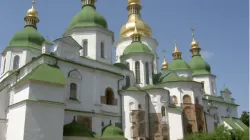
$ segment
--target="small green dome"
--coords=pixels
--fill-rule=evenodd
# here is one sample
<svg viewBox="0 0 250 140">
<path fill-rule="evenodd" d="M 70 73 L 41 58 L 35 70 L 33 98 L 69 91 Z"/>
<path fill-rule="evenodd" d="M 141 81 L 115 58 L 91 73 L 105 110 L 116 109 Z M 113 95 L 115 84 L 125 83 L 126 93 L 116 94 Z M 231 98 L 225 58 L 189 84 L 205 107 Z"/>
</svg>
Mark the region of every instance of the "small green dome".
<svg viewBox="0 0 250 140">
<path fill-rule="evenodd" d="M 181 81 L 191 81 L 191 79 L 186 77 L 180 76 L 179 77 L 175 71 L 171 71 L 171 72 L 160 79 L 160 83 L 174 82 Z"/>
<path fill-rule="evenodd" d="M 26 26 L 25 28 L 15 34 L 11 40 L 8 47 L 28 47 L 41 50 L 42 45 L 45 40 L 41 34 L 37 31 L 37 29 L 31 26 Z"/>
<path fill-rule="evenodd" d="M 74 136 L 89 137 L 93 138 L 95 137 L 95 133 L 90 130 L 86 125 L 77 123 L 75 120 L 75 118 L 72 122 L 72 123 L 65 125 L 64 126 L 63 132 L 63 136 Z"/>
<path fill-rule="evenodd" d="M 102 129 L 102 133 L 103 131 L 101 138 L 125 138 L 124 135 L 124 134 L 121 128 L 115 126 L 110 124 L 110 125 L 107 126 Z"/>
<path fill-rule="evenodd" d="M 193 56 L 191 62 L 189 64 L 192 70 L 194 76 L 195 75 L 200 75 L 207 74 L 211 74 L 211 70 L 210 65 L 199 55 L 195 55 L 197 56 Z"/>
<path fill-rule="evenodd" d="M 168 68 L 171 70 L 185 70 L 190 69 L 190 67 L 184 60 L 180 59 L 176 59 L 174 60 L 169 64 Z"/>
<path fill-rule="evenodd" d="M 153 55 L 152 51 L 150 50 L 148 46 L 141 42 L 137 41 L 133 42 L 129 45 L 128 45 L 124 51 L 123 55 L 126 55 L 134 53 L 145 53 L 151 55 Z"/>
<path fill-rule="evenodd" d="M 82 9 L 71 21 L 70 26 L 69 28 L 82 27 L 97 27 L 108 28 L 108 25 L 106 19 L 96 11 L 95 6 L 91 5 L 84 5 Z"/>
</svg>

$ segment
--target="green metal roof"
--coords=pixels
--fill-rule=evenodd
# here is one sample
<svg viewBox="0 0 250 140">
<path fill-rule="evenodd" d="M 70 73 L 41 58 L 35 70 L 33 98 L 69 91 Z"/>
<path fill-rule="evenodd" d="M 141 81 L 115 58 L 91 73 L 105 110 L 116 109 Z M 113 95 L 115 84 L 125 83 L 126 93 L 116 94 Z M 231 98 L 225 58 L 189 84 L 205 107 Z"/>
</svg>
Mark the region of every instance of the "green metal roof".
<svg viewBox="0 0 250 140">
<path fill-rule="evenodd" d="M 214 101 L 219 102 L 232 105 L 236 106 L 240 106 L 238 105 L 233 102 L 229 102 L 224 100 L 222 96 L 217 96 L 207 95 L 203 95 L 206 97 L 202 99 L 205 99 L 203 100 Z"/>
<path fill-rule="evenodd" d="M 107 126 L 102 129 L 102 136 L 99 138 L 106 138 L 104 139 L 108 138 L 112 138 L 110 139 L 117 138 L 124 138 L 125 140 L 124 134 L 121 128 L 117 127 L 114 125 L 111 124 Z"/>
<path fill-rule="evenodd" d="M 81 8 L 83 9 L 71 20 L 69 29 L 75 28 L 78 27 L 95 27 L 108 28 L 108 25 L 106 19 L 101 15 L 97 12 L 95 6 L 91 5 L 85 5 Z"/>
<path fill-rule="evenodd" d="M 117 63 L 113 64 L 113 65 L 122 69 L 124 69 L 129 70 L 128 66 L 126 64 L 120 63 Z"/>
<path fill-rule="evenodd" d="M 195 55 L 197 56 L 193 56 L 191 62 L 190 61 L 189 65 L 191 68 L 193 73 L 192 74 L 193 76 L 198 75 L 200 75 L 211 74 L 211 70 L 210 65 L 199 55 Z"/>
<path fill-rule="evenodd" d="M 186 77 L 180 76 L 179 77 L 175 71 L 171 71 L 171 72 L 163 77 L 160 78 L 160 83 L 174 82 L 181 81 L 191 81 L 191 79 Z"/>
<path fill-rule="evenodd" d="M 41 34 L 37 31 L 37 29 L 31 26 L 27 26 L 20 31 L 15 34 L 12 38 L 7 48 L 18 47 L 27 47 L 36 49 L 41 50 L 42 45 L 45 40 Z"/>
<path fill-rule="evenodd" d="M 232 129 L 238 129 L 243 130 L 241 129 L 245 130 L 248 130 L 250 128 L 246 126 L 242 121 L 238 119 L 228 118 L 225 117 L 224 119 L 222 116 L 222 120 L 226 122 L 231 128 L 232 126 Z"/>
<path fill-rule="evenodd" d="M 147 86 L 140 88 L 132 86 L 131 86 L 124 90 L 125 91 L 137 91 L 144 90 L 157 89 L 166 90 L 164 88 L 154 85 L 147 85 Z"/>
<path fill-rule="evenodd" d="M 127 46 L 123 53 L 123 55 L 127 55 L 135 53 L 145 53 L 151 55 L 153 55 L 152 51 L 150 50 L 148 46 L 141 42 L 137 41 L 133 42 L 129 45 Z"/>
<path fill-rule="evenodd" d="M 186 70 L 190 69 L 190 66 L 186 63 L 188 62 L 183 61 L 185 60 L 179 59 L 175 59 L 169 64 L 168 68 L 171 70 Z"/>
<path fill-rule="evenodd" d="M 64 85 L 67 84 L 67 78 L 65 77 L 63 72 L 57 67 L 46 64 L 43 63 L 43 64 L 38 65 L 37 67 L 32 70 L 32 71 L 19 81 L 18 82 L 17 84 L 20 84 L 25 81 L 29 80 L 40 81 L 49 83 L 58 84 Z"/>
<path fill-rule="evenodd" d="M 85 124 L 80 124 L 75 121 L 75 118 L 70 124 L 64 125 L 63 132 L 63 136 L 73 136 L 88 137 L 93 138 L 95 137 L 95 133 L 90 130 Z"/>
</svg>

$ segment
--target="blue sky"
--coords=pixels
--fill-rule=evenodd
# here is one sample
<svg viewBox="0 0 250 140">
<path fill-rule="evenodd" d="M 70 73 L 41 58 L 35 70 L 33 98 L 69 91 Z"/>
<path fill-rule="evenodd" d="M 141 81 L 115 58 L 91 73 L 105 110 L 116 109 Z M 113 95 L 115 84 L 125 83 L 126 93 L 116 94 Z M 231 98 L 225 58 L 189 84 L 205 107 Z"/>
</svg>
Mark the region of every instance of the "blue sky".
<svg viewBox="0 0 250 140">
<path fill-rule="evenodd" d="M 213 74 L 217 75 L 217 86 L 218 90 L 222 88 L 226 85 L 232 92 L 238 104 L 240 105 L 239 112 L 243 110 L 249 110 L 249 88 L 248 52 L 248 24 L 248 7 L 249 5 L 248 0 L 141 0 L 143 5 L 142 14 L 142 19 L 151 26 L 153 33 L 153 37 L 159 41 L 158 52 L 161 57 L 159 61 L 161 64 L 163 53 L 160 51 L 167 49 L 167 60 L 170 62 L 172 58 L 171 54 L 173 50 L 174 40 L 177 40 L 179 48 L 183 54 L 183 59 L 190 61 L 191 57 L 191 53 L 189 52 L 191 39 L 191 33 L 190 28 L 194 27 L 196 31 L 196 39 L 200 42 L 200 46 L 203 51 L 203 56 L 211 66 Z M 39 13 L 40 22 L 38 26 L 39 32 L 44 36 L 48 36 L 51 41 L 60 37 L 69 25 L 70 21 L 76 13 L 80 11 L 81 7 L 81 0 L 37 0 L 36 7 Z M 31 0 L 0 0 L 0 17 L 1 21 L 0 32 L 0 51 L 2 51 L 8 44 L 13 35 L 18 31 L 23 28 L 24 24 L 23 19 L 27 10 L 31 7 Z M 115 40 L 119 39 L 119 32 L 121 27 L 127 20 L 127 13 L 126 8 L 127 4 L 127 0 L 98 0 L 97 5 L 97 11 L 107 18 L 109 27 L 115 34 Z"/>
</svg>

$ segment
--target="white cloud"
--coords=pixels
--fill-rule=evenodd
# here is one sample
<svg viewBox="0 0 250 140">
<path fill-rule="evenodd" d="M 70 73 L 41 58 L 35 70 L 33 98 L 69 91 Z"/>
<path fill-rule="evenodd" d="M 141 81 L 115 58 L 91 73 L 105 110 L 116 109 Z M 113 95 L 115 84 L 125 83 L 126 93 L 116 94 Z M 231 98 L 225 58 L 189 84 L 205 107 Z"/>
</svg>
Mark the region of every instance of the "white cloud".
<svg viewBox="0 0 250 140">
<path fill-rule="evenodd" d="M 208 51 L 201 51 L 201 54 L 203 58 L 207 60 L 210 59 L 216 55 L 212 52 Z"/>
</svg>

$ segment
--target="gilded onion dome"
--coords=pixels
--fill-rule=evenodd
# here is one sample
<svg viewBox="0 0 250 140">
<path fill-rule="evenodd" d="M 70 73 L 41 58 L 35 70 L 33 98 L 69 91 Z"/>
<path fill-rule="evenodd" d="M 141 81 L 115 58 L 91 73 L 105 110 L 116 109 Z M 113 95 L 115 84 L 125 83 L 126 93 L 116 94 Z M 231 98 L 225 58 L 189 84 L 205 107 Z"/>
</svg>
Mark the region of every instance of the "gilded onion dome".
<svg viewBox="0 0 250 140">
<path fill-rule="evenodd" d="M 174 60 L 169 64 L 169 69 L 172 70 L 186 70 L 190 69 L 190 67 L 187 63 L 187 62 L 182 59 L 182 54 L 177 47 L 177 42 L 175 41 L 174 53 L 173 51 L 172 55 Z"/>
<path fill-rule="evenodd" d="M 192 74 L 193 76 L 198 75 L 212 74 L 211 73 L 211 68 L 209 64 L 201 57 L 200 52 L 201 48 L 199 47 L 199 43 L 194 38 L 194 29 L 192 29 L 192 35 L 193 39 L 191 43 L 191 47 L 190 51 L 192 54 L 192 59 L 189 64 L 192 70 Z"/>
<path fill-rule="evenodd" d="M 164 70 L 168 69 L 168 64 L 166 60 L 166 57 L 164 55 L 164 59 L 162 65 L 162 70 Z"/>
<path fill-rule="evenodd" d="M 140 13 L 141 7 L 140 0 L 128 0 L 128 8 L 127 6 L 128 14 L 129 14 L 127 23 L 123 25 L 120 31 L 120 37 L 122 38 L 129 37 L 133 34 L 135 27 L 136 26 L 139 33 L 143 36 L 152 36 L 152 31 L 148 24 L 144 23 L 141 19 L 141 15 Z"/>
<path fill-rule="evenodd" d="M 10 42 L 8 47 L 6 48 L 15 47 L 27 47 L 35 49 L 41 49 L 42 45 L 45 40 L 41 34 L 37 31 L 37 26 L 36 26 L 39 21 L 38 17 L 38 13 L 36 9 L 34 7 L 35 1 L 33 0 L 32 4 L 32 8 L 28 10 L 26 15 L 24 19 L 25 21 L 25 27 L 20 31 L 15 34 L 12 38 Z"/>
</svg>

